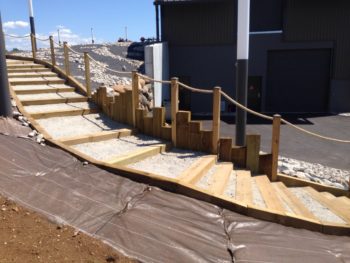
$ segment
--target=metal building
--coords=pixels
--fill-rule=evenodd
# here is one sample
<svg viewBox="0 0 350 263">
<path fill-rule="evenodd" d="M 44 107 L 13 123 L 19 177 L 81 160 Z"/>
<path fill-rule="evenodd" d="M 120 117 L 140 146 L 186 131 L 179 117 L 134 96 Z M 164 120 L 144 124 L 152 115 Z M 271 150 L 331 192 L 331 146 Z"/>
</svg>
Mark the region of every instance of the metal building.
<svg viewBox="0 0 350 263">
<path fill-rule="evenodd" d="M 322 113 L 350 111 L 350 35 L 347 31 L 350 27 L 350 1 L 344 0 L 251 0 L 250 56 L 249 63 L 248 104 L 251 108 L 265 112 L 293 112 Z M 235 74 L 237 11 L 237 0 L 158 0 L 154 2 L 161 7 L 161 40 L 169 44 L 169 66 L 170 76 L 177 76 L 184 82 L 200 88 L 209 88 L 220 86 L 234 98 L 235 92 Z M 180 97 L 180 109 L 190 109 L 197 113 L 211 111 L 211 98 L 206 95 L 192 94 L 182 91 Z M 223 103 L 222 110 L 230 112 L 235 109 L 229 105 Z"/>
</svg>

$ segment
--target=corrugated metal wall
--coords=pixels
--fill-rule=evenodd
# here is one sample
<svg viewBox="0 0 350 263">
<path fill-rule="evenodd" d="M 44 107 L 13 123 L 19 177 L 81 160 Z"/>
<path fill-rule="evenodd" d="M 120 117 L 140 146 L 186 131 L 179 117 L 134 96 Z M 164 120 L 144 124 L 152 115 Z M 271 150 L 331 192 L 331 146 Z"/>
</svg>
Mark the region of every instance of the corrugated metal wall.
<svg viewBox="0 0 350 263">
<path fill-rule="evenodd" d="M 350 0 L 286 0 L 285 11 L 285 26 L 284 35 L 286 41 L 335 41 L 334 65 L 332 74 L 335 79 L 344 80 L 350 80 L 350 35 L 349 31 L 350 25 Z"/>
<path fill-rule="evenodd" d="M 164 41 L 168 41 L 170 45 L 210 45 L 233 44 L 235 43 L 236 35 L 236 1 L 222 2 L 208 3 L 192 4 L 164 5 L 162 7 L 162 37 Z"/>
</svg>

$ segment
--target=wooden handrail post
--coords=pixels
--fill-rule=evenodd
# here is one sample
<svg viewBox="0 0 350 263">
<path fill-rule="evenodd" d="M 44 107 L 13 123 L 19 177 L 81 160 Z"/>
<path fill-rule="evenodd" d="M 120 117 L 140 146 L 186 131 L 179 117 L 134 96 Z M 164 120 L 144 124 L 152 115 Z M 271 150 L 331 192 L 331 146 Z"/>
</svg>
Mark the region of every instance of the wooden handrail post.
<svg viewBox="0 0 350 263">
<path fill-rule="evenodd" d="M 136 112 L 139 107 L 139 94 L 140 78 L 137 71 L 132 71 L 132 109 L 132 122 L 134 127 L 136 127 Z"/>
<path fill-rule="evenodd" d="M 54 43 L 53 36 L 51 36 L 49 37 L 50 43 L 51 57 L 51 61 L 53 66 L 56 66 L 55 52 L 54 47 Z"/>
<path fill-rule="evenodd" d="M 70 74 L 69 56 L 69 51 L 68 47 L 67 42 L 64 42 L 64 57 L 65 71 L 67 76 L 71 75 Z"/>
<path fill-rule="evenodd" d="M 36 52 L 35 39 L 35 35 L 33 34 L 30 35 L 31 40 L 32 54 L 34 60 L 36 57 Z"/>
<path fill-rule="evenodd" d="M 277 114 L 273 116 L 273 121 L 272 140 L 271 152 L 272 154 L 272 161 L 271 170 L 272 168 L 271 175 L 271 181 L 277 181 L 278 160 L 279 152 L 280 133 L 281 117 L 281 116 Z"/>
<path fill-rule="evenodd" d="M 90 98 L 91 98 L 91 85 L 90 68 L 90 57 L 88 53 L 89 52 L 84 52 L 85 71 L 86 89 L 87 97 Z"/>
<path fill-rule="evenodd" d="M 179 110 L 179 89 L 178 78 L 172 78 L 171 81 L 171 129 L 172 127 L 171 132 L 172 143 L 175 148 L 177 145 L 177 141 L 176 136 L 177 138 L 176 132 L 177 128 L 176 127 L 176 117 L 177 113 Z"/>
<path fill-rule="evenodd" d="M 221 105 L 221 88 L 216 86 L 213 90 L 213 111 L 212 136 L 212 153 L 217 155 L 218 151 L 218 144 L 220 135 L 220 131 Z"/>
</svg>

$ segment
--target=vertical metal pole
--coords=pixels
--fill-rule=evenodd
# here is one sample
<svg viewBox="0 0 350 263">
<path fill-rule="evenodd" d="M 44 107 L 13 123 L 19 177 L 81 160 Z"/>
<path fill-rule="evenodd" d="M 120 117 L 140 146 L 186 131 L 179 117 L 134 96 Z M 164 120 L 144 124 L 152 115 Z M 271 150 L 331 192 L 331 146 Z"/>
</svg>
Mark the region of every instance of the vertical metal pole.
<svg viewBox="0 0 350 263">
<path fill-rule="evenodd" d="M 60 47 L 61 45 L 60 32 L 60 31 L 61 30 L 57 29 L 58 37 L 58 41 Z"/>
<path fill-rule="evenodd" d="M 236 84 L 236 98 L 239 103 L 245 106 L 247 105 L 248 64 L 249 52 L 249 35 L 250 13 L 250 0 L 238 0 L 238 12 L 237 45 Z M 236 145 L 241 146 L 245 146 L 246 142 L 246 129 L 247 115 L 246 111 L 236 107 Z"/>
<path fill-rule="evenodd" d="M 157 42 L 160 42 L 160 38 L 159 25 L 159 7 L 157 1 L 154 1 L 156 16 L 156 38 Z"/>
<path fill-rule="evenodd" d="M 90 60 L 88 52 L 84 52 L 85 71 L 86 86 L 87 92 L 87 97 L 90 98 L 91 98 L 91 86 L 90 69 Z"/>
<path fill-rule="evenodd" d="M 49 39 L 50 39 L 50 43 L 51 57 L 52 65 L 55 66 L 56 66 L 56 61 L 55 54 L 54 43 L 53 36 L 50 36 Z"/>
<path fill-rule="evenodd" d="M 28 0 L 29 10 L 29 16 L 30 22 L 31 34 L 35 36 L 36 35 L 35 30 L 34 16 L 32 0 Z M 36 52 L 37 50 L 37 45 L 35 37 L 34 39 L 34 46 Z"/>
<path fill-rule="evenodd" d="M 94 41 L 93 28 L 91 28 L 91 33 L 92 43 L 93 45 L 95 41 Z"/>
<path fill-rule="evenodd" d="M 2 26 L 1 12 L 0 15 L 0 116 L 8 117 L 12 117 L 12 108 L 9 90 L 9 86 L 7 68 L 5 50 L 5 39 Z"/>
</svg>

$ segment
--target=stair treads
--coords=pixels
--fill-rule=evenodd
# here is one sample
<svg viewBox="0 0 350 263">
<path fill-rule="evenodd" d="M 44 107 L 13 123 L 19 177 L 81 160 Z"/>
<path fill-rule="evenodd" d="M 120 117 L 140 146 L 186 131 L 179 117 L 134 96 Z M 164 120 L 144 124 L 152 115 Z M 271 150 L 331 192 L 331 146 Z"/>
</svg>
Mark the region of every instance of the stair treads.
<svg viewBox="0 0 350 263">
<path fill-rule="evenodd" d="M 6 66 L 10 69 L 21 68 L 45 68 L 45 66 L 40 64 L 30 63 L 17 63 L 19 64 L 15 63 L 10 63 Z"/>
<path fill-rule="evenodd" d="M 51 90 L 68 89 L 72 89 L 72 87 L 65 84 L 50 84 L 46 85 L 46 84 L 44 85 L 17 85 L 12 87 L 14 91 L 18 91 L 33 90 Z"/>
<path fill-rule="evenodd" d="M 48 82 L 65 82 L 65 80 L 60 78 L 56 76 L 41 77 L 39 76 L 37 77 L 13 77 L 9 78 L 9 82 L 12 84 L 21 83 L 27 83 Z M 24 85 L 26 84 L 21 84 Z"/>
<path fill-rule="evenodd" d="M 280 211 L 284 211 L 284 207 L 276 193 L 275 189 L 272 186 L 270 181 L 267 176 L 262 175 L 264 176 L 258 176 L 254 177 L 254 179 L 258 186 L 267 208 Z"/>
<path fill-rule="evenodd" d="M 326 207 L 318 202 L 318 201 L 314 199 L 305 191 L 304 187 L 300 187 L 296 188 L 289 188 L 289 192 L 290 190 L 304 205 L 318 220 L 325 222 L 330 222 L 340 224 L 345 224 L 345 221 L 331 211 Z"/>
<path fill-rule="evenodd" d="M 156 139 L 149 139 L 143 143 L 141 138 L 146 136 L 139 137 L 137 136 L 127 136 L 129 137 L 118 138 L 106 140 L 98 142 L 92 142 L 74 145 L 72 147 L 77 150 L 97 160 L 103 161 L 107 161 L 112 159 L 112 157 L 116 159 L 118 155 L 124 155 L 137 149 L 143 148 L 149 146 L 162 143 L 161 141 Z"/>
<path fill-rule="evenodd" d="M 117 123 L 113 121 L 104 114 L 99 113 L 97 114 L 90 114 L 82 116 L 76 116 L 56 117 L 44 119 L 38 119 L 37 121 L 40 126 L 55 139 L 66 137 L 70 137 L 84 134 L 88 134 L 102 131 L 107 130 L 112 130 L 116 129 L 129 128 L 129 126 L 123 124 Z"/>
<path fill-rule="evenodd" d="M 212 186 L 213 182 L 213 176 L 217 169 L 217 166 L 215 165 L 216 166 L 212 166 L 207 173 L 206 173 L 197 181 L 196 186 L 205 190 L 208 190 L 211 184 Z"/>
<path fill-rule="evenodd" d="M 236 181 L 236 193 L 235 198 L 236 200 L 247 204 L 251 204 L 253 200 L 252 185 L 251 173 L 248 171 L 237 171 L 236 174 L 237 174 Z"/>
<path fill-rule="evenodd" d="M 189 167 L 202 156 L 205 156 L 201 153 L 188 151 L 177 149 L 172 149 L 172 152 L 165 152 L 145 159 L 139 162 L 129 165 L 128 167 L 138 170 L 171 178 L 176 178 L 185 170 Z"/>
<path fill-rule="evenodd" d="M 22 72 L 9 73 L 8 76 L 10 79 L 15 78 L 27 78 L 44 77 L 57 77 L 57 74 L 51 71 L 47 71 L 47 72 Z"/>
<path fill-rule="evenodd" d="M 224 191 L 224 195 L 225 195 L 231 198 L 235 198 L 236 196 L 236 187 L 237 181 L 236 183 L 237 177 L 237 175 L 235 170 L 232 170 L 228 179 L 228 181 L 226 187 Z"/>
<path fill-rule="evenodd" d="M 96 105 L 93 104 L 88 102 L 78 102 L 76 103 L 68 103 L 50 104 L 38 105 L 24 106 L 24 110 L 31 114 L 36 113 L 40 113 L 56 111 L 63 111 L 81 109 L 85 109 L 96 108 Z"/>
<path fill-rule="evenodd" d="M 18 99 L 21 101 L 25 101 L 44 100 L 60 99 L 65 98 L 83 98 L 85 97 L 75 92 L 60 92 L 58 93 L 51 93 L 35 94 L 31 94 L 17 95 Z"/>
<path fill-rule="evenodd" d="M 231 173 L 233 169 L 233 164 L 231 163 L 221 163 L 217 165 L 216 164 L 216 169 L 212 176 L 212 180 L 209 189 L 210 192 L 216 195 L 222 195 L 227 187 Z"/>
</svg>

